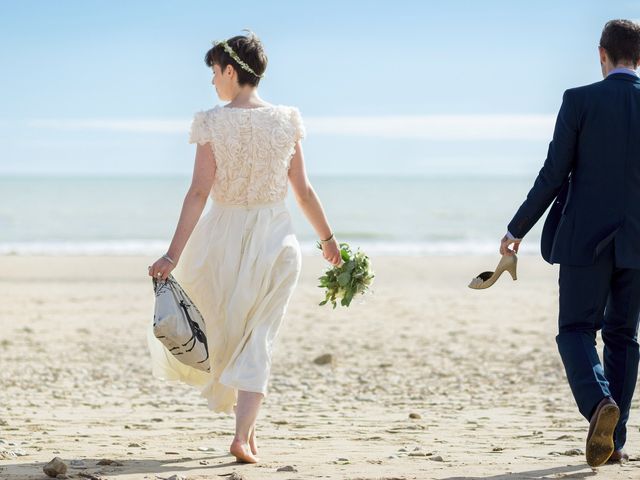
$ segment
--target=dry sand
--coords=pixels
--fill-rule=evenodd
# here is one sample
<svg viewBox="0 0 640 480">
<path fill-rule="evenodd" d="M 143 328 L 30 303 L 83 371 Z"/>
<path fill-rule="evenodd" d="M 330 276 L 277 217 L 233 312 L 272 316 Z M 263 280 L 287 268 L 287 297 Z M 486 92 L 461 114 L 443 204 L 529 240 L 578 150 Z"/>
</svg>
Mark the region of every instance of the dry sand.
<svg viewBox="0 0 640 480">
<path fill-rule="evenodd" d="M 315 282 L 324 265 L 318 257 L 305 258 L 303 274 L 276 347 L 270 393 L 259 418 L 260 464 L 252 466 L 235 464 L 226 452 L 233 433 L 233 418 L 211 413 L 195 388 L 151 378 L 144 332 L 154 307 L 151 283 L 146 274 L 148 257 L 0 257 L 0 459 L 0 479 L 43 479 L 42 466 L 57 455 L 70 465 L 68 477 L 128 480 L 166 478 L 176 474 L 188 479 L 229 479 L 234 471 L 248 479 L 409 479 L 640 478 L 640 450 L 640 413 L 635 402 L 629 427 L 628 449 L 633 461 L 625 465 L 606 466 L 593 473 L 582 456 L 587 425 L 575 408 L 555 346 L 557 270 L 535 257 L 521 257 L 518 282 L 506 277 L 488 291 L 473 291 L 465 287 L 474 274 L 494 266 L 498 257 L 373 258 L 377 277 L 373 295 L 345 310 L 316 306 L 322 295 Z M 312 362 L 318 355 L 333 354 L 335 363 L 320 366 Z M 100 459 L 112 459 L 123 465 L 97 466 Z M 296 472 L 276 471 L 290 465 Z"/>
</svg>

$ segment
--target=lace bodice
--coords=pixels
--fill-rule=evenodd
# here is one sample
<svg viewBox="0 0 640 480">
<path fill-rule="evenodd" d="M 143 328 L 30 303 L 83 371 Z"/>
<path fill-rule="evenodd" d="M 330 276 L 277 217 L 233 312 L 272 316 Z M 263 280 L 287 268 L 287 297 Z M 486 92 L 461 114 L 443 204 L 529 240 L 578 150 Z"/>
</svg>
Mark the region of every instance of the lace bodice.
<svg viewBox="0 0 640 480">
<path fill-rule="evenodd" d="M 286 197 L 288 181 L 288 171 L 296 142 L 304 137 L 305 131 L 299 111 L 295 107 L 281 106 L 270 106 L 255 108 L 233 108 L 217 106 L 212 109 L 195 114 L 191 127 L 189 143 L 210 144 L 214 153 L 216 164 L 216 171 L 211 196 L 216 203 L 251 206 L 276 202 Z"/>
</svg>

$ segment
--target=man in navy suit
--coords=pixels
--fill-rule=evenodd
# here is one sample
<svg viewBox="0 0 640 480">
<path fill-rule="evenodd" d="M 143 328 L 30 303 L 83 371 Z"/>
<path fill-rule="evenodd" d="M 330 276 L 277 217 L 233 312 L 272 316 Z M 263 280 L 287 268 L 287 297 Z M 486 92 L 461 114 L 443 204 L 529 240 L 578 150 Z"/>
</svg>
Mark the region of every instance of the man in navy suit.
<svg viewBox="0 0 640 480">
<path fill-rule="evenodd" d="M 635 71 L 640 63 L 640 26 L 628 20 L 612 20 L 605 25 L 600 41 L 599 54 L 604 81 L 565 91 L 546 160 L 525 200 L 510 223 L 499 248 L 502 254 L 511 255 L 517 252 L 522 239 L 552 203 L 542 234 L 542 255 L 548 262 L 560 264 L 559 283 L 559 333 L 556 338 L 568 381 L 580 412 L 590 422 L 585 453 L 589 465 L 598 466 L 610 461 L 627 461 L 628 456 L 623 449 L 626 439 L 626 425 L 637 378 L 640 354 L 637 337 L 640 308 L 640 80 Z M 601 329 L 604 346 L 604 363 L 600 362 L 595 346 L 596 332 Z"/>
</svg>

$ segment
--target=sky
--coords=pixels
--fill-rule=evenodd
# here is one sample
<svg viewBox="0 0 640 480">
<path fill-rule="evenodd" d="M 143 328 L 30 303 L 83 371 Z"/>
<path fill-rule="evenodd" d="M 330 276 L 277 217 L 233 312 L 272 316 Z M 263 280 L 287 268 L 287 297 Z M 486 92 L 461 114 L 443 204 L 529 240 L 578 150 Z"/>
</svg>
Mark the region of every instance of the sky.
<svg viewBox="0 0 640 480">
<path fill-rule="evenodd" d="M 296 105 L 301 111 L 309 133 L 303 144 L 308 170 L 313 175 L 530 175 L 543 163 L 564 89 L 602 80 L 596 49 L 604 22 L 613 18 L 640 19 L 640 1 L 601 0 L 531 1 L 291 1 L 91 1 L 0 0 L 0 174 L 75 175 L 190 175 L 196 146 L 186 143 L 192 114 L 220 103 L 211 84 L 211 72 L 202 59 L 214 40 L 232 37 L 248 27 L 261 37 L 270 61 L 260 88 L 260 95 L 270 103 Z"/>
</svg>

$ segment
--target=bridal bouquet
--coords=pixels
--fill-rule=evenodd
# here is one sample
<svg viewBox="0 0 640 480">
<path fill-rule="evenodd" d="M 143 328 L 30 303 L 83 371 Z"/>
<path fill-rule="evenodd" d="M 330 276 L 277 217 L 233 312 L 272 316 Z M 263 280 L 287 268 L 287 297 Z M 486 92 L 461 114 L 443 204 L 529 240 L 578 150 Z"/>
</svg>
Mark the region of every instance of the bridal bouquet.
<svg viewBox="0 0 640 480">
<path fill-rule="evenodd" d="M 326 289 L 325 298 L 319 305 L 324 305 L 330 302 L 335 309 L 339 300 L 342 306 L 348 307 L 356 294 L 364 294 L 368 289 L 371 284 L 374 277 L 368 256 L 358 249 L 354 254 L 347 243 L 341 243 L 340 248 L 341 256 L 343 261 L 342 265 L 333 267 L 325 271 L 324 275 L 319 278 L 320 282 L 319 287 Z M 323 248 L 318 243 L 318 248 Z"/>
</svg>

